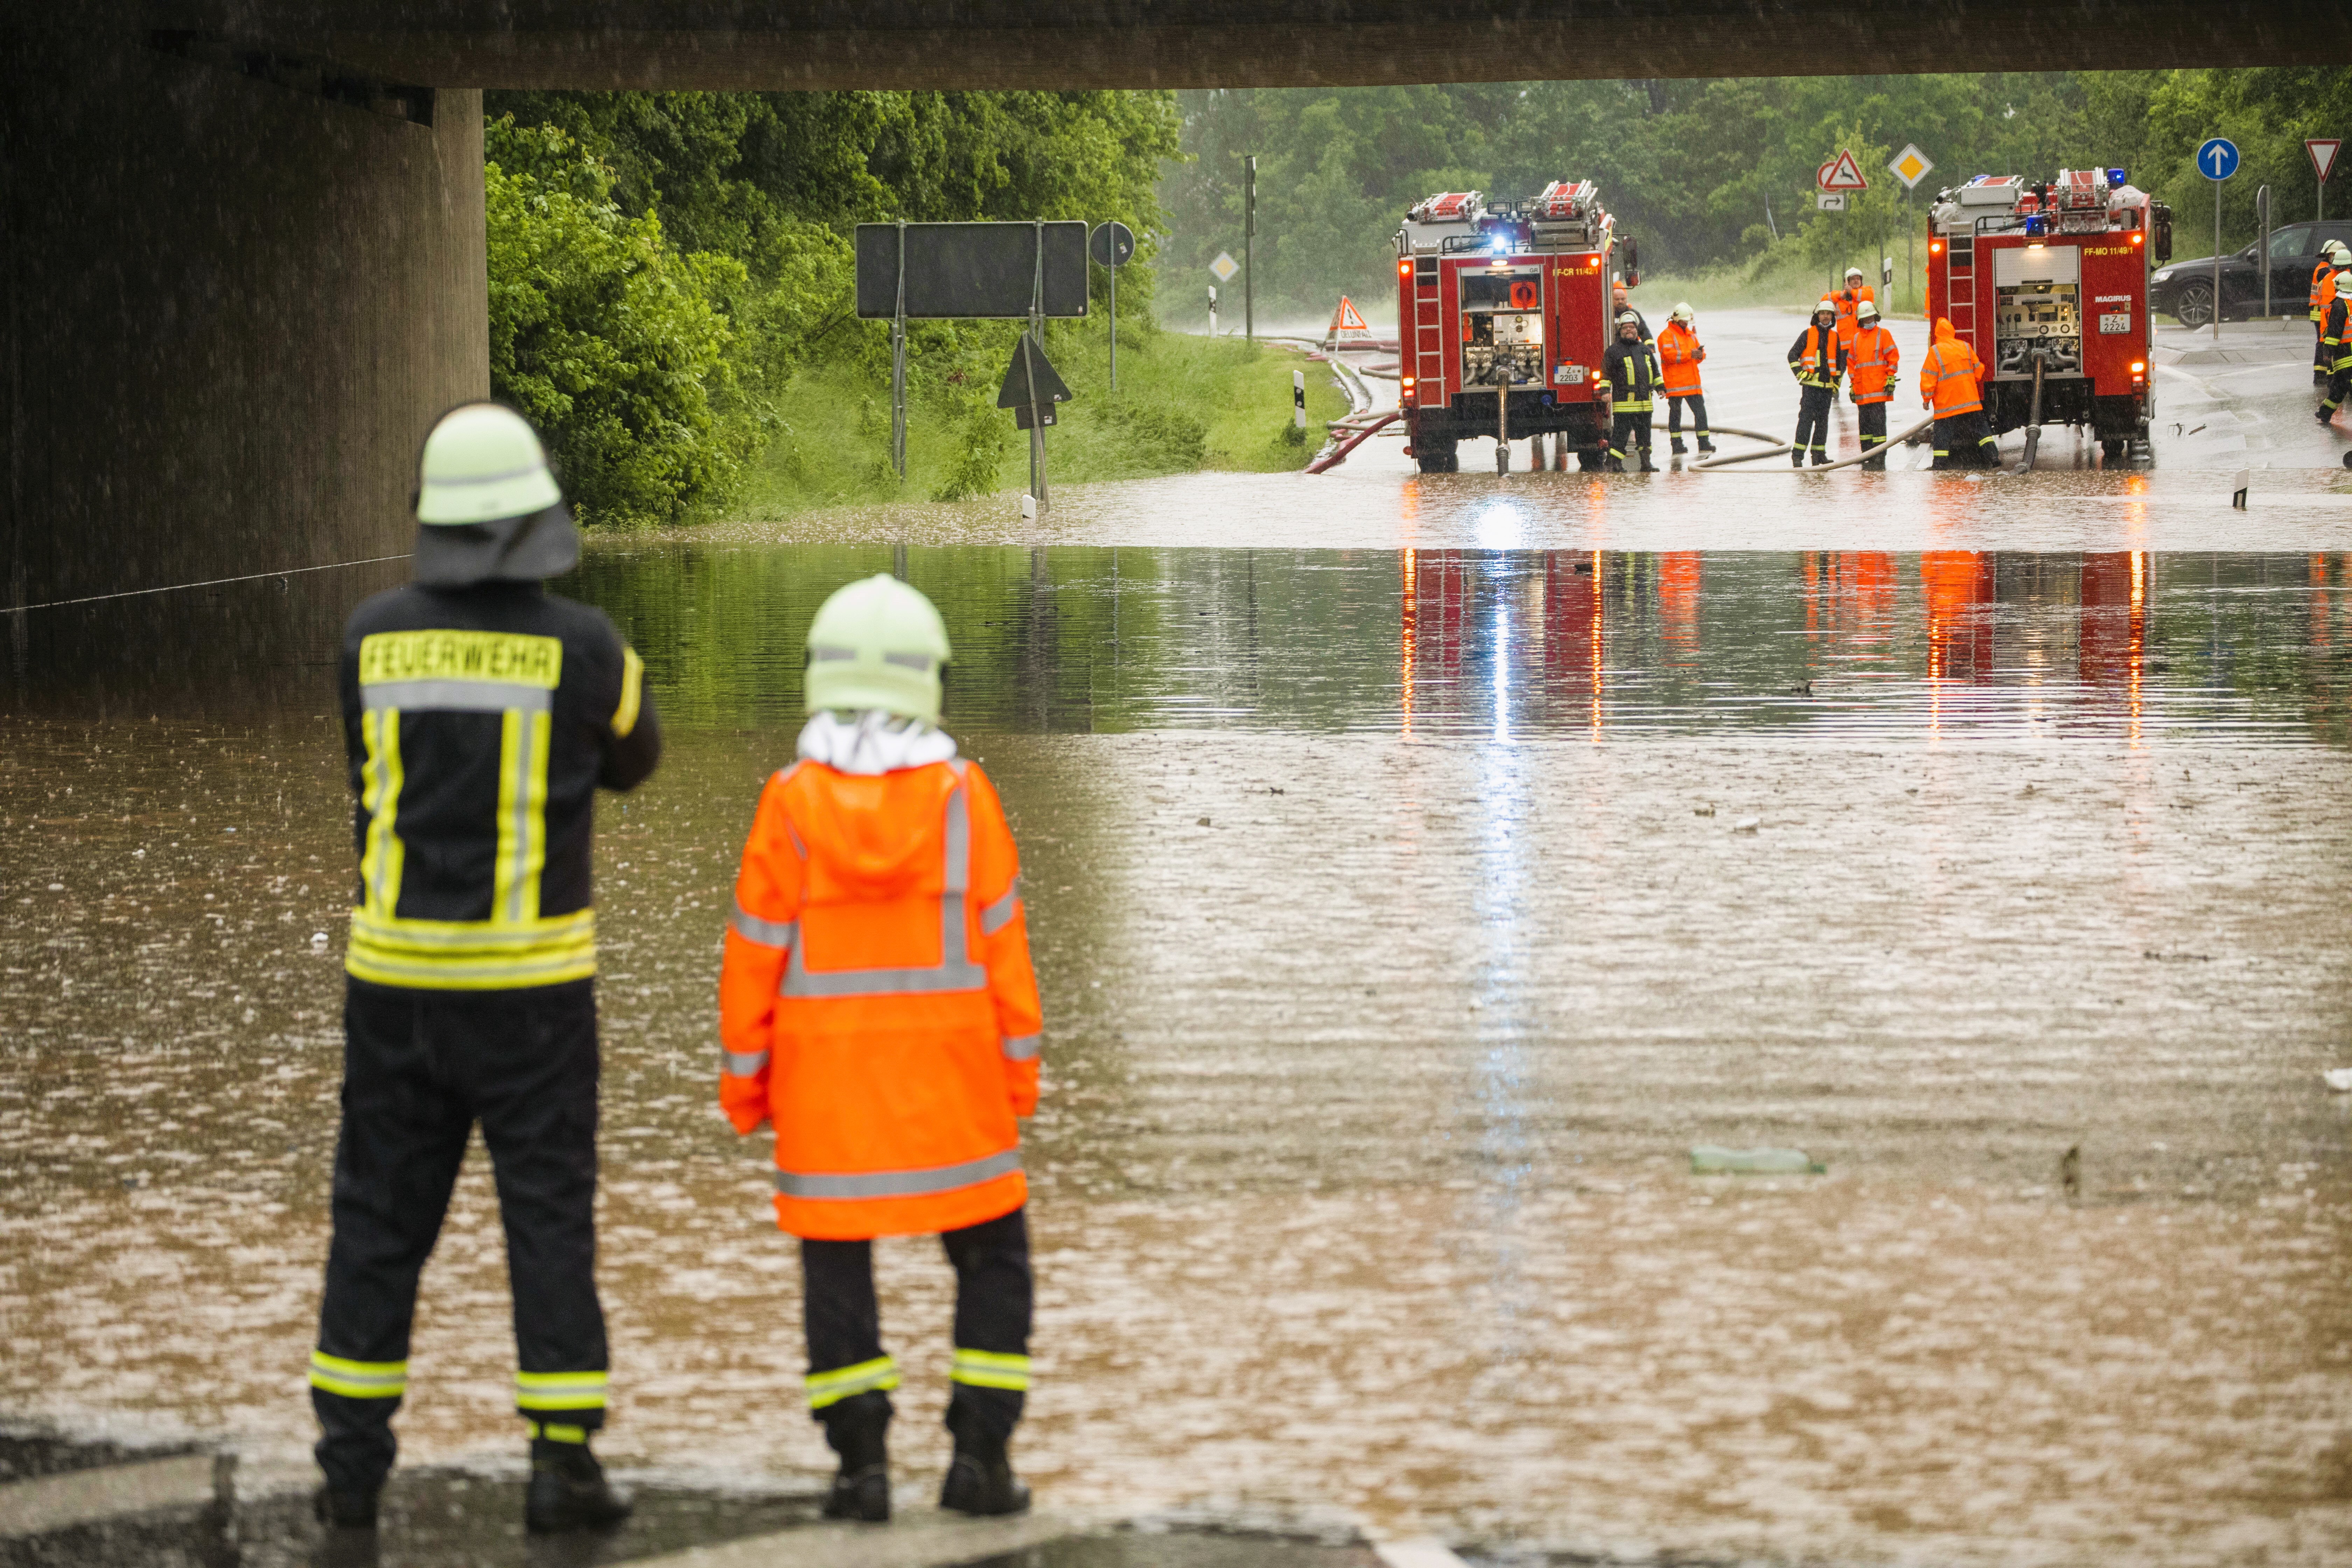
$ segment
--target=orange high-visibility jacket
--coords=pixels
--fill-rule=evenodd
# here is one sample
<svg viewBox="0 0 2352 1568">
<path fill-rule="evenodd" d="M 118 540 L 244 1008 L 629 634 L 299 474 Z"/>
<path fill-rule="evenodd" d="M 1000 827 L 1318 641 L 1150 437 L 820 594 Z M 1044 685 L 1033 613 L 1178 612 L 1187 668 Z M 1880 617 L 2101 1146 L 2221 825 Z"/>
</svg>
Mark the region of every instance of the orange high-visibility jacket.
<svg viewBox="0 0 2352 1568">
<path fill-rule="evenodd" d="M 1942 419 L 1979 411 L 1982 406 L 1978 383 L 1984 371 L 1974 351 L 1958 338 L 1948 319 L 1938 319 L 1934 328 L 1934 340 L 1922 364 L 1922 406 L 1931 406 L 1936 418 Z"/>
<path fill-rule="evenodd" d="M 1703 395 L 1699 364 L 1705 354 L 1694 329 L 1671 321 L 1657 339 L 1657 354 L 1662 369 L 1664 392 L 1669 396 L 1692 396 Z"/>
<path fill-rule="evenodd" d="M 1865 300 L 1874 301 L 1874 289 L 1865 282 L 1857 291 L 1839 290 L 1832 297 L 1842 326 L 1855 318 L 1860 303 Z"/>
<path fill-rule="evenodd" d="M 1857 405 L 1889 402 L 1893 395 L 1887 384 L 1899 368 L 1899 351 L 1893 333 L 1882 324 L 1863 330 L 1857 326 L 1849 348 L 1848 373 L 1853 400 Z"/>
<path fill-rule="evenodd" d="M 2331 260 L 2324 256 L 2315 267 L 2311 279 L 2308 300 L 2311 319 L 2317 321 L 2324 319 L 2326 304 L 2332 300 L 2336 270 Z"/>
<path fill-rule="evenodd" d="M 803 1238 L 852 1239 L 962 1228 L 1008 1213 L 1026 1201 L 1016 1121 L 1036 1108 L 1041 1016 L 1018 886 L 1018 853 L 993 788 L 976 764 L 960 759 L 864 776 L 803 760 L 768 781 L 745 849 L 725 946 L 720 988 L 721 1107 L 740 1133 L 772 1121 L 775 1134 L 775 1208 L 781 1228 Z"/>
</svg>

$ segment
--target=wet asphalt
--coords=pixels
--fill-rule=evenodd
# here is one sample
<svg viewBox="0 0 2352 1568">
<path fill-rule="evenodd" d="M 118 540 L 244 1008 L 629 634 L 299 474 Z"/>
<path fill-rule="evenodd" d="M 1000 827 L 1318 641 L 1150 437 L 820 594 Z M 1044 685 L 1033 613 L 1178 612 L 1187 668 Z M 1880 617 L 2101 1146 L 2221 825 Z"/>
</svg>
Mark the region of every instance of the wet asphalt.
<svg viewBox="0 0 2352 1568">
<path fill-rule="evenodd" d="M 2104 469 L 2054 434 L 2032 475 L 1411 473 L 1393 442 L 1325 477 L 1207 476 L 1065 490 L 1033 529 L 998 501 L 601 541 L 568 590 L 605 606 L 645 654 L 671 739 L 657 780 L 601 822 L 605 1036 L 601 1269 L 615 1352 L 616 1418 L 600 1447 L 646 1505 L 619 1535 L 535 1545 L 521 1537 L 511 1356 L 496 1221 L 478 1156 L 425 1283 L 404 1458 L 373 1556 L 304 1518 L 302 1378 L 324 1241 L 349 825 L 331 704 L 331 637 L 366 583 L 207 595 L 134 624 L 188 656 L 163 670 L 112 657 L 133 626 L 116 612 L 29 628 L 11 650 L 0 746 L 0 1485 L 224 1448 L 228 1477 L 185 1467 L 171 1506 L 29 1531 L 40 1494 L 0 1489 L 0 1562 L 534 1563 L 885 1560 L 811 1521 L 826 1455 L 798 1404 L 797 1280 L 765 1215 L 761 1152 L 712 1110 L 709 997 L 733 858 L 761 778 L 789 758 L 799 696 L 795 640 L 815 602 L 850 574 L 902 565 L 941 605 L 959 651 L 949 721 L 1001 786 L 1023 853 L 1047 1020 L 1047 1099 L 1027 1138 L 1039 1272 L 1038 1391 L 1015 1458 L 1072 1534 L 934 1560 L 1246 1568 L 1264 1562 L 1366 1565 L 1378 1540 L 1428 1536 L 1477 1563 L 2327 1563 L 2352 1552 L 2352 1118 L 2321 1070 L 2349 1064 L 2352 479 L 2310 413 L 2306 328 L 2234 327 L 2159 355 L 2157 460 Z M 879 1248 L 887 1330 L 908 1377 L 893 1435 L 908 1542 L 937 1485 L 949 1279 L 931 1243 Z M 1727 311 L 1702 327 L 1717 424 L 1787 404 L 1791 317 Z M 1695 1177 L 1695 1143 L 1802 1148 L 1823 1173 Z"/>
</svg>

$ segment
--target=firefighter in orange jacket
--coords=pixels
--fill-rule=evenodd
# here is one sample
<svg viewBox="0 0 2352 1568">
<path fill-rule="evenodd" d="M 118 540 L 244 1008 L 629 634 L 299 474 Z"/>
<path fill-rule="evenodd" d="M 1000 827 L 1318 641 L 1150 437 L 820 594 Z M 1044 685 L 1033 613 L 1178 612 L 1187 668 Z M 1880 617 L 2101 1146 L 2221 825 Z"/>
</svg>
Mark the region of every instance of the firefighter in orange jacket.
<svg viewBox="0 0 2352 1568">
<path fill-rule="evenodd" d="M 820 607 L 807 636 L 806 710 L 797 763 L 767 782 L 743 856 L 725 947 L 720 989 L 720 1106 L 740 1134 L 773 1123 L 777 1223 L 801 1240 L 810 1407 L 840 1460 L 824 1514 L 876 1521 L 890 1517 L 886 1436 L 898 1370 L 883 1346 L 870 1262 L 874 1237 L 939 1233 L 959 1279 L 948 1424 L 954 1445 L 940 1506 L 973 1514 L 1018 1513 L 1029 1504 L 1006 1453 L 1028 1387 L 1032 1286 L 1017 1120 L 1035 1110 L 1042 1024 L 1018 882 L 1018 852 L 990 781 L 938 726 L 948 637 L 930 601 L 908 584 L 880 574 L 841 588 Z"/>
<path fill-rule="evenodd" d="M 1832 298 L 1841 328 L 1849 328 L 1857 319 L 1863 303 L 1874 303 L 1874 291 L 1864 280 L 1864 274 L 1859 267 L 1849 267 L 1844 275 L 1843 286 Z"/>
<path fill-rule="evenodd" d="M 1997 447 L 1984 416 L 1979 384 L 1984 369 L 1971 347 L 1959 340 L 1948 319 L 1938 319 L 1934 327 L 1934 339 L 1922 365 L 1922 404 L 1935 414 L 1933 468 L 1995 467 Z"/>
<path fill-rule="evenodd" d="M 2326 315 L 2337 294 L 2337 275 L 2340 270 L 2352 265 L 2352 249 L 2340 241 L 2331 240 L 2325 247 L 2312 274 L 2309 297 L 2310 317 L 2315 326 L 2315 340 L 2314 367 L 2314 384 L 2326 384 L 2332 377 L 2334 357 L 2325 341 Z"/>
<path fill-rule="evenodd" d="M 1861 447 L 1867 456 L 1862 467 L 1884 469 L 1885 454 L 1876 450 L 1886 443 L 1887 408 L 1898 382 L 1899 351 L 1893 333 L 1881 324 L 1874 301 L 1863 300 L 1855 316 L 1855 331 L 1847 350 L 1850 395 L 1858 413 Z"/>
<path fill-rule="evenodd" d="M 1838 384 L 1845 371 L 1845 358 L 1836 328 L 1836 309 L 1830 297 L 1820 300 L 1811 323 L 1800 335 L 1788 354 L 1788 363 L 1801 387 L 1801 406 L 1790 450 L 1792 466 L 1803 467 L 1809 453 L 1814 465 L 1826 465 L 1830 416 Z"/>
<path fill-rule="evenodd" d="M 1686 455 L 1681 431 L 1685 403 L 1689 405 L 1698 452 L 1703 456 L 1713 454 L 1716 449 L 1711 440 L 1699 367 L 1706 354 L 1695 331 L 1695 313 L 1687 302 L 1678 302 L 1670 314 L 1668 325 L 1657 339 L 1657 357 L 1662 374 L 1662 385 L 1669 402 L 1670 452 L 1675 456 Z"/>
</svg>

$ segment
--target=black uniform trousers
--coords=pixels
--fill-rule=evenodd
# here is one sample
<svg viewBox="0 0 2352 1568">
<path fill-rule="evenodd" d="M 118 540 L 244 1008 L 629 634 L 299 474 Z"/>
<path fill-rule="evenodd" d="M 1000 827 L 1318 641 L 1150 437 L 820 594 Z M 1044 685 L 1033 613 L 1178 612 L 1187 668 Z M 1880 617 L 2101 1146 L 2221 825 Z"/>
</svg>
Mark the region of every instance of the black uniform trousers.
<svg viewBox="0 0 2352 1568">
<path fill-rule="evenodd" d="M 1997 444 L 1990 431 L 1985 415 L 1981 409 L 1946 418 L 1937 418 L 1934 424 L 1934 468 L 1990 468 L 1997 466 Z"/>
<path fill-rule="evenodd" d="M 1686 395 L 1674 395 L 1669 398 L 1669 411 L 1668 426 L 1670 437 L 1678 438 L 1681 433 L 1684 406 L 1686 402 L 1690 406 L 1696 436 L 1703 439 L 1709 436 L 1709 425 L 1703 395 L 1695 394 Z"/>
<path fill-rule="evenodd" d="M 1653 413 L 1645 409 L 1636 412 L 1618 412 L 1613 415 L 1610 456 L 1621 462 L 1646 458 L 1651 454 L 1653 440 Z"/>
<path fill-rule="evenodd" d="M 1801 388 L 1801 403 L 1792 446 L 1792 458 L 1801 462 L 1809 455 L 1826 458 L 1829 440 L 1831 411 L 1835 398 L 1835 387 L 1805 384 Z"/>
<path fill-rule="evenodd" d="M 1888 404 L 1883 400 L 1856 405 L 1860 444 L 1865 453 L 1885 445 L 1886 440 Z M 1883 455 L 1871 465 L 1883 464 Z"/>
<path fill-rule="evenodd" d="M 941 1233 L 940 1239 L 958 1282 L 952 1332 L 956 1350 L 1026 1357 L 1033 1316 L 1033 1283 L 1024 1207 L 971 1226 Z M 811 1377 L 884 1359 L 870 1241 L 803 1239 L 803 1316 Z M 1024 1412 L 1024 1391 L 954 1382 L 946 1419 L 951 1430 L 969 1420 L 975 1434 L 1000 1442 L 1010 1436 Z M 871 1389 L 812 1410 L 819 1423 L 889 1417 L 892 1407 L 887 1393 Z"/>
<path fill-rule="evenodd" d="M 604 1423 L 602 1377 L 534 1394 L 524 1388 L 529 1374 L 602 1373 L 608 1368 L 607 1339 L 593 1278 L 599 1054 L 593 980 L 511 991 L 442 991 L 388 987 L 347 978 L 345 1069 L 331 1198 L 332 1226 L 319 1340 L 320 1356 L 355 1363 L 403 1363 L 394 1380 L 403 1385 L 419 1275 L 435 1245 L 474 1124 L 479 1121 L 493 1168 L 505 1236 L 519 1358 L 518 1408 L 526 1418 L 593 1430 Z M 372 1491 L 390 1471 L 397 1447 L 389 1424 L 400 1396 L 353 1397 L 323 1389 L 314 1370 L 312 1398 L 324 1435 L 315 1453 L 332 1487 Z"/>
</svg>

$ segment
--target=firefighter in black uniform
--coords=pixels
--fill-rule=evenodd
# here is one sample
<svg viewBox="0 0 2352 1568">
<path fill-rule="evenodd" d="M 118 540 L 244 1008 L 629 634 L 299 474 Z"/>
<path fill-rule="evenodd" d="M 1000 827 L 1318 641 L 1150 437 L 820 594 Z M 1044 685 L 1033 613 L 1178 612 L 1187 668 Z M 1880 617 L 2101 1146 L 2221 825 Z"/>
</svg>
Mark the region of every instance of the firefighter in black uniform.
<svg viewBox="0 0 2352 1568">
<path fill-rule="evenodd" d="M 1604 374 L 1611 391 L 1612 426 L 1608 471 L 1626 472 L 1629 448 L 1638 448 L 1639 472 L 1655 472 L 1651 452 L 1653 411 L 1659 375 L 1652 348 L 1643 342 L 1640 317 L 1628 310 L 1617 315 L 1617 338 L 1611 345 L 1604 362 Z"/>
<path fill-rule="evenodd" d="M 1790 452 L 1793 466 L 1804 466 L 1809 453 L 1814 465 L 1827 465 L 1830 417 L 1838 386 L 1845 372 L 1846 352 L 1836 332 L 1837 312 L 1832 300 L 1824 297 L 1818 304 L 1811 322 L 1800 335 L 1788 355 L 1788 363 L 1801 387 L 1801 405 Z"/>
<path fill-rule="evenodd" d="M 2352 390 L 2352 300 L 2347 300 L 2347 285 L 2352 285 L 2352 272 L 2337 273 L 2338 287 L 2322 320 L 2319 355 L 2329 374 L 2325 400 L 2315 412 L 2315 418 L 2323 425 L 2332 424 L 2336 414 Z"/>
<path fill-rule="evenodd" d="M 418 1276 L 436 1241 L 473 1125 L 478 1121 L 493 1166 L 506 1237 L 519 1356 L 516 1403 L 531 1436 L 526 1526 L 536 1532 L 611 1525 L 631 1506 L 607 1485 L 587 1443 L 606 1415 L 607 1341 L 593 1274 L 599 1060 L 590 877 L 593 797 L 599 785 L 625 791 L 651 774 L 661 747 L 639 660 L 601 613 L 545 593 L 541 583 L 575 564 L 579 542 L 535 434 L 512 410 L 483 402 L 457 407 L 436 426 L 422 453 L 414 583 L 368 599 L 351 616 L 341 657 L 341 689 L 361 866 L 348 950 L 342 1117 L 331 1188 L 332 1233 L 310 1388 L 320 1426 L 319 1517 L 333 1526 L 369 1528 L 397 1447 L 389 1423 L 403 1396 Z"/>
</svg>

